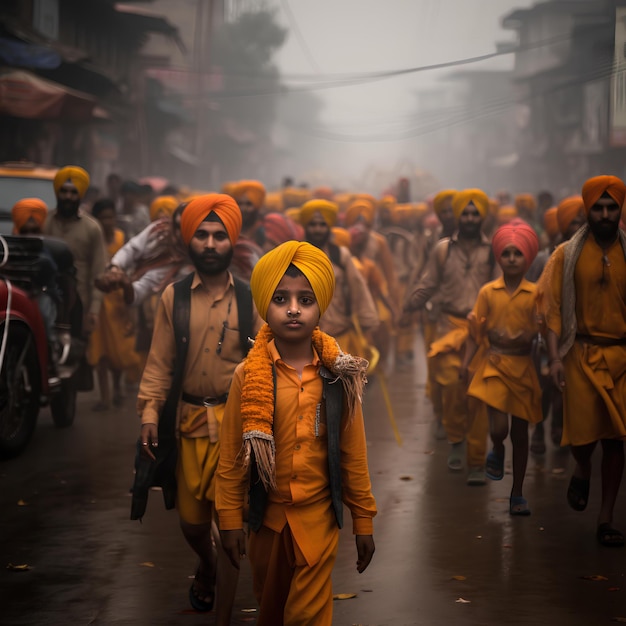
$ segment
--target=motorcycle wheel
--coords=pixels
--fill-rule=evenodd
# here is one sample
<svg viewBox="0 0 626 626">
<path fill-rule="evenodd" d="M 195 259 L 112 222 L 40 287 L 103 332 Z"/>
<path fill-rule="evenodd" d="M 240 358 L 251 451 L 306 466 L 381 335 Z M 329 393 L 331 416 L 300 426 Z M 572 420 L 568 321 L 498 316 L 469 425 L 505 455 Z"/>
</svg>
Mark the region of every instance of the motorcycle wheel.
<svg viewBox="0 0 626 626">
<path fill-rule="evenodd" d="M 66 428 L 72 425 L 74 421 L 76 410 L 77 388 L 74 376 L 61 380 L 60 388 L 51 395 L 50 402 L 50 408 L 53 421 L 56 427 L 61 428 Z"/>
<path fill-rule="evenodd" d="M 7 341 L 4 361 L 0 374 L 0 458 L 11 458 L 20 454 L 28 444 L 34 432 L 40 407 L 39 403 L 41 391 L 39 365 L 33 337 L 28 329 L 14 322 L 10 327 Z"/>
</svg>

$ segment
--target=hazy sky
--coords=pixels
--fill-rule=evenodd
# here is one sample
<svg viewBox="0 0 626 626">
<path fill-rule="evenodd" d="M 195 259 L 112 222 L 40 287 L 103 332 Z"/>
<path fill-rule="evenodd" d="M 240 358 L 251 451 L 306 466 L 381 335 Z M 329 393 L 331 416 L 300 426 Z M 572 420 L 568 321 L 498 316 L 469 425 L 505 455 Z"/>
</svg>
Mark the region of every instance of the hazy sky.
<svg viewBox="0 0 626 626">
<path fill-rule="evenodd" d="M 501 18 L 512 10 L 537 4 L 538 0 L 270 0 L 278 8 L 280 21 L 291 30 L 287 41 L 276 57 L 286 83 L 292 83 L 298 74 L 327 79 L 333 74 L 399 69 L 441 63 L 496 52 L 496 41 L 515 41 L 515 33 L 501 28 Z M 400 129 L 412 123 L 416 105 L 415 91 L 441 83 L 440 79 L 452 70 L 435 70 L 361 85 L 317 91 L 326 101 L 323 119 L 331 132 L 347 136 L 347 141 L 328 142 L 334 152 L 343 156 L 336 160 L 371 164 L 375 160 L 401 160 L 408 149 L 405 142 L 368 143 L 358 139 L 363 135 L 370 136 L 373 130 L 382 133 Z M 513 54 L 492 60 L 464 66 L 463 70 L 492 68 L 507 69 L 513 66 Z M 301 34 L 300 40 L 293 29 L 294 21 Z"/>
</svg>

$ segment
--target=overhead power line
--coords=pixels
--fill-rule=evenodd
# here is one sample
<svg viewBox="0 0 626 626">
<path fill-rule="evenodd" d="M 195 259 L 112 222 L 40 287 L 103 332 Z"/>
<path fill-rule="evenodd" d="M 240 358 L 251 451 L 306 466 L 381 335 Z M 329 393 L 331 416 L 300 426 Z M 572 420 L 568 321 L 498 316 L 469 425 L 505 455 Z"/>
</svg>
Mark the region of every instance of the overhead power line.
<svg viewBox="0 0 626 626">
<path fill-rule="evenodd" d="M 320 69 L 304 37 L 300 29 L 296 19 L 288 3 L 288 0 L 281 0 L 281 5 L 286 15 L 292 30 L 304 54 L 314 71 L 319 74 L 321 70 Z"/>
</svg>

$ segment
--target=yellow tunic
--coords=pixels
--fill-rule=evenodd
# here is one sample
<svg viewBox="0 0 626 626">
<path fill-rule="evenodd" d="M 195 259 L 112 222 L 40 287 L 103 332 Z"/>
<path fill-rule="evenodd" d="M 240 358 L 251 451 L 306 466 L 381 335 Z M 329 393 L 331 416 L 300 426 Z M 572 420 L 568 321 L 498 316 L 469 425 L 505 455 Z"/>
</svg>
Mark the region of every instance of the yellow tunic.
<svg viewBox="0 0 626 626">
<path fill-rule="evenodd" d="M 563 360 L 565 372 L 563 445 L 583 445 L 603 439 L 626 439 L 626 345 L 598 345 L 584 340 L 579 336 L 584 335 L 609 340 L 624 341 L 626 337 L 626 263 L 620 242 L 616 241 L 607 252 L 605 261 L 602 250 L 590 233 L 584 244 L 574 272 L 576 299 L 575 311 L 577 324 L 577 339 Z M 558 247 L 550 267 L 553 273 L 546 280 L 550 290 L 550 303 L 547 314 L 547 327 L 560 337 L 564 247 Z"/>
<path fill-rule="evenodd" d="M 91 335 L 87 357 L 89 364 L 96 366 L 103 358 L 107 359 L 111 369 L 125 371 L 132 382 L 139 379 L 142 362 L 140 357 L 135 350 L 135 341 L 134 324 L 129 306 L 125 303 L 122 290 L 118 290 L 103 296 L 97 327 Z M 110 259 L 124 245 L 124 232 L 116 228 L 113 241 L 106 247 Z"/>
<path fill-rule="evenodd" d="M 537 315 L 537 286 L 524 279 L 513 294 L 508 293 L 502 277 L 483 286 L 478 295 L 476 303 L 470 317 L 471 335 L 479 346 L 485 342 L 490 347 L 478 354 L 475 364 L 475 372 L 468 390 L 469 395 L 500 411 L 511 414 L 532 423 L 541 422 L 541 389 L 530 353 L 531 342 L 539 330 Z M 512 354 L 517 352 L 526 352 L 526 354 Z"/>
</svg>

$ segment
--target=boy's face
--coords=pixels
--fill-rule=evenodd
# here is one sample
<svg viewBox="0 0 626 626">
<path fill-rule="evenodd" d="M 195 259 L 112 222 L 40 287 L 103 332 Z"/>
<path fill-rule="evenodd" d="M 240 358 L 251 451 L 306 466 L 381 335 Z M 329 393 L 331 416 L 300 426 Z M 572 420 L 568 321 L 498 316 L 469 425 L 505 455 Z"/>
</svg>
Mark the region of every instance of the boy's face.
<svg viewBox="0 0 626 626">
<path fill-rule="evenodd" d="M 290 343 L 298 342 L 309 339 L 313 331 L 319 322 L 320 312 L 313 290 L 308 280 L 303 276 L 292 277 L 285 275 L 277 286 L 267 311 L 267 321 L 275 338 Z"/>
<path fill-rule="evenodd" d="M 508 277 L 519 277 L 524 275 L 526 271 L 526 262 L 522 253 L 518 248 L 512 245 L 508 245 L 503 249 L 500 259 L 500 263 L 504 275 Z"/>
</svg>

